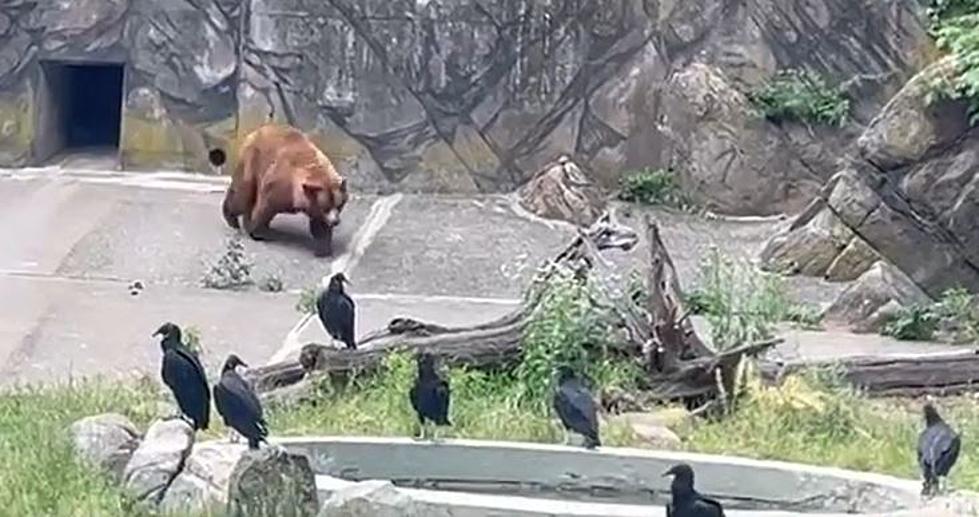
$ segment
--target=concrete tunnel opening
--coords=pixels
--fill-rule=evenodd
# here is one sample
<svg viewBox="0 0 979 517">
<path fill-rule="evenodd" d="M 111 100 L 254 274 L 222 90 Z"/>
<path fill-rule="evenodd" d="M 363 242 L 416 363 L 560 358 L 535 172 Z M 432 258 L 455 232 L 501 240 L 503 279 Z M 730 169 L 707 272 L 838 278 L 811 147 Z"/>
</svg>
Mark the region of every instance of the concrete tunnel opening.
<svg viewBox="0 0 979 517">
<path fill-rule="evenodd" d="M 59 155 L 78 152 L 117 155 L 120 142 L 124 72 L 122 63 L 47 62 L 42 65 L 40 87 L 38 91 L 38 136 L 35 145 L 35 161 L 42 162 Z"/>
</svg>

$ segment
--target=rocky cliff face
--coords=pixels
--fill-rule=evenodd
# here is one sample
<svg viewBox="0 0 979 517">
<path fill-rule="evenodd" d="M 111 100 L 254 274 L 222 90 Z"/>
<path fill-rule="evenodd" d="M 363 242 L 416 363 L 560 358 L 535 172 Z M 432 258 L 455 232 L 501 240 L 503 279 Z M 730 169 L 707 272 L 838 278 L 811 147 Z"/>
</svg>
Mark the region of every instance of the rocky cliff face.
<svg viewBox="0 0 979 517">
<path fill-rule="evenodd" d="M 929 294 L 936 297 L 949 288 L 964 287 L 973 292 L 979 291 L 979 128 L 969 126 L 966 104 L 958 102 L 926 103 L 928 84 L 951 71 L 956 63 L 948 58 L 934 63 L 912 79 L 883 109 L 856 142 L 857 154 L 828 183 L 810 207 L 787 228 L 768 242 L 761 256 L 770 268 L 849 279 L 865 273 L 878 255 L 893 263 Z M 832 273 L 833 265 L 846 254 L 863 259 L 846 261 Z"/>
<path fill-rule="evenodd" d="M 509 190 L 519 185 L 560 154 L 570 155 L 602 184 L 613 186 L 624 169 L 674 166 L 687 189 L 711 208 L 729 213 L 764 214 L 801 208 L 836 169 L 841 147 L 919 67 L 929 47 L 914 0 L 558 0 L 481 2 L 474 0 L 247 0 L 88 0 L 73 2 L 2 0 L 0 10 L 0 112 L 16 122 L 0 127 L 0 160 L 8 163 L 29 160 L 38 59 L 106 57 L 128 63 L 122 151 L 133 165 L 175 164 L 201 169 L 207 146 L 233 147 L 237 138 L 270 116 L 309 130 L 361 189 L 468 192 Z M 743 93 L 782 68 L 806 68 L 845 84 L 855 102 L 853 123 L 839 134 L 769 123 L 751 110 Z"/>
</svg>

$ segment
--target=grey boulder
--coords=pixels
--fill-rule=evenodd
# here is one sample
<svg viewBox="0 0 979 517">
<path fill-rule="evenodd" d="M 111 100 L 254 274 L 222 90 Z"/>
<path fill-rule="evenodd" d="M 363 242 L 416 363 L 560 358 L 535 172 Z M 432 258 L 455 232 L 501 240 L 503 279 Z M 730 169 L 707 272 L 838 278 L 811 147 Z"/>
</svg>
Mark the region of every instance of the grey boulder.
<svg viewBox="0 0 979 517">
<path fill-rule="evenodd" d="M 117 480 L 121 478 L 127 463 L 139 444 L 140 434 L 130 420 L 121 415 L 113 413 L 107 413 L 83 418 L 73 423 L 70 427 L 70 432 L 75 452 L 83 461 L 109 472 L 112 477 Z"/>
<path fill-rule="evenodd" d="M 143 441 L 135 451 L 126 466 L 123 477 L 124 489 L 138 501 L 159 502 L 175 477 L 180 471 L 186 458 L 190 453 L 194 439 L 194 431 L 188 423 L 180 419 L 156 420 L 149 428 Z"/>
</svg>

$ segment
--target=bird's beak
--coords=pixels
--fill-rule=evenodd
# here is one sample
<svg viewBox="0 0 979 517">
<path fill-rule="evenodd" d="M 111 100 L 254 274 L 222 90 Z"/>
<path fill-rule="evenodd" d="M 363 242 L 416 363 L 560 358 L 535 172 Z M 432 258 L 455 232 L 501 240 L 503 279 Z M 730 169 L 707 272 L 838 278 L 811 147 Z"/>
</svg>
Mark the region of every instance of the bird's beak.
<svg viewBox="0 0 979 517">
<path fill-rule="evenodd" d="M 673 475 L 673 474 L 672 470 L 669 470 L 662 473 L 661 477 L 669 477 Z"/>
<path fill-rule="evenodd" d="M 244 362 L 245 361 L 240 361 L 239 366 L 241 366 L 245 368 L 249 368 L 249 365 Z"/>
<path fill-rule="evenodd" d="M 154 332 L 151 336 L 151 337 L 155 337 L 162 334 L 162 332 L 158 330 L 159 331 Z"/>
</svg>

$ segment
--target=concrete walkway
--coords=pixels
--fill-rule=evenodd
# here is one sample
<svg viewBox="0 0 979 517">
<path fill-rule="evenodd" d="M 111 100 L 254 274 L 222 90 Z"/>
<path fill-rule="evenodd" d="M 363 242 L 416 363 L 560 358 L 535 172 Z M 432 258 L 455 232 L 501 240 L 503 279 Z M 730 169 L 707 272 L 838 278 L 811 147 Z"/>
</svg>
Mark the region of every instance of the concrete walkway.
<svg viewBox="0 0 979 517">
<path fill-rule="evenodd" d="M 226 179 L 169 172 L 146 174 L 42 168 L 0 171 L 0 294 L 0 384 L 60 380 L 76 375 L 154 373 L 159 369 L 159 345 L 150 335 L 164 320 L 199 328 L 205 349 L 204 362 L 213 370 L 231 350 L 253 365 L 291 356 L 302 343 L 325 336 L 317 318 L 305 318 L 293 308 L 302 289 L 322 284 L 334 271 L 345 271 L 353 283 L 350 289 L 359 306 L 357 328 L 359 335 L 383 326 L 393 316 L 411 316 L 449 325 L 476 323 L 499 316 L 514 307 L 536 268 L 573 234 L 568 226 L 540 221 L 515 210 L 506 196 L 467 198 L 406 195 L 354 197 L 344 213 L 332 259 L 316 259 L 309 248 L 304 218 L 280 215 L 273 224 L 278 240 L 259 243 L 244 239 L 258 282 L 271 275 L 283 281 L 285 292 L 267 293 L 254 289 L 238 292 L 203 289 L 199 282 L 210 264 L 219 260 L 233 231 L 225 226 L 219 210 Z M 685 285 L 695 279 L 698 261 L 713 246 L 739 256 L 752 257 L 776 224 L 774 220 L 710 221 L 691 216 L 657 214 L 664 237 Z M 802 278 L 792 283 L 802 298 L 826 302 L 842 287 Z M 623 268 L 642 267 L 648 258 L 644 244 L 635 250 L 612 258 Z M 639 225 L 642 215 L 623 210 L 623 222 Z M 139 295 L 131 295 L 128 285 L 137 279 L 146 286 Z"/>
</svg>

